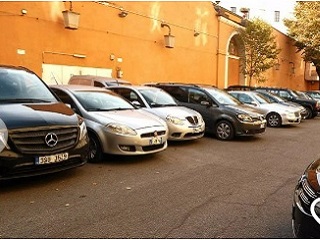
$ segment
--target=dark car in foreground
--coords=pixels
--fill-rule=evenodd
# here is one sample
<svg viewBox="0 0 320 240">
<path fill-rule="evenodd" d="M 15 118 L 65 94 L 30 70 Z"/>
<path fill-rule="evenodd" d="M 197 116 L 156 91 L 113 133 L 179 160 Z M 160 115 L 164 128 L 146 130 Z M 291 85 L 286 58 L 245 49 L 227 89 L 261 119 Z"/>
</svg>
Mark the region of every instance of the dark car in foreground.
<svg viewBox="0 0 320 240">
<path fill-rule="evenodd" d="M 25 68 L 0 65 L 0 117 L 2 125 L 0 131 L 0 141 L 2 145 L 0 153 L 0 180 L 38 175 L 55 172 L 81 166 L 86 163 L 88 146 L 89 139 L 84 121 L 67 106 L 59 101 L 44 82 L 33 72 Z"/>
<path fill-rule="evenodd" d="M 320 158 L 310 164 L 300 178 L 295 188 L 294 193 L 292 211 L 292 227 L 294 236 L 298 238 L 320 238 L 320 225 L 314 218 L 311 213 L 311 209 L 312 202 L 319 198 L 320 198 Z M 320 218 L 320 203 L 318 202 L 315 206 L 314 210 L 316 215 Z"/>
<path fill-rule="evenodd" d="M 182 105 L 193 109 L 201 114 L 205 122 L 205 132 L 214 134 L 219 140 L 228 140 L 232 139 L 236 136 L 251 136 L 265 132 L 266 128 L 266 121 L 262 114 L 259 113 L 252 108 L 244 105 L 225 91 L 219 89 L 211 86 L 204 86 L 189 84 L 167 83 L 169 84 L 160 83 L 152 85 L 161 88 L 170 94 Z"/>
</svg>

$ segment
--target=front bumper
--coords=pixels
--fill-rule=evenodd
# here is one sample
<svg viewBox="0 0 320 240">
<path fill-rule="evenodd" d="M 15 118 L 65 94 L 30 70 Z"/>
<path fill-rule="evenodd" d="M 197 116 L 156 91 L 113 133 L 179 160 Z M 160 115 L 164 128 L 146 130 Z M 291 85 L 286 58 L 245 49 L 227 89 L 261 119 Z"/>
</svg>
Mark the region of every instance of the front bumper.
<svg viewBox="0 0 320 240">
<path fill-rule="evenodd" d="M 264 133 L 266 130 L 267 123 L 265 119 L 263 120 L 256 121 L 252 123 L 249 123 L 239 122 L 237 127 L 236 125 L 236 135 L 239 136 L 252 136 L 258 134 Z"/>
<path fill-rule="evenodd" d="M 169 136 L 168 140 L 173 141 L 193 140 L 198 139 L 204 136 L 205 127 L 205 123 L 203 122 L 202 124 L 196 125 L 176 125 L 172 123 L 167 122 L 167 123 L 169 130 Z"/>
<path fill-rule="evenodd" d="M 36 159 L 41 155 L 36 155 L 26 154 L 24 155 L 14 151 L 6 149 L 0 153 L 0 180 L 4 180 L 17 178 L 28 177 L 46 174 L 57 172 L 77 167 L 84 165 L 87 161 L 88 157 L 88 148 L 89 138 L 86 136 L 72 149 L 63 152 L 67 152 L 69 156 L 67 160 L 64 160 L 59 162 L 47 164 L 36 164 Z"/>
<path fill-rule="evenodd" d="M 103 152 L 108 154 L 123 155 L 143 155 L 161 152 L 167 148 L 168 130 L 162 127 L 151 127 L 136 131 L 138 135 L 132 136 L 128 136 L 115 134 L 108 131 L 103 128 L 97 133 L 99 135 L 100 141 L 102 144 Z M 156 137 L 153 132 L 157 132 L 158 134 Z"/>
<path fill-rule="evenodd" d="M 301 121 L 301 116 L 292 116 L 282 115 L 282 125 L 284 125 L 299 124 Z"/>
</svg>

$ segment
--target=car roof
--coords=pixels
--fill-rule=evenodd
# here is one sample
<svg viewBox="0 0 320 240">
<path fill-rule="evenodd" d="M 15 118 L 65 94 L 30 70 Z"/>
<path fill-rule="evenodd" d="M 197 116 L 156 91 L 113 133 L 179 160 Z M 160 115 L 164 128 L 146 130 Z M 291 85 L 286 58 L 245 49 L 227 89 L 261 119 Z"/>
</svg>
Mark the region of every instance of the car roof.
<svg viewBox="0 0 320 240">
<path fill-rule="evenodd" d="M 133 89 L 138 90 L 147 89 L 151 89 L 162 90 L 153 86 L 139 85 L 120 85 L 118 86 L 109 86 L 108 88 L 112 89 L 113 88 L 122 88 Z"/>
<path fill-rule="evenodd" d="M 90 86 L 82 85 L 49 85 L 50 88 L 63 89 L 71 91 L 84 91 L 88 90 L 89 91 L 106 92 L 111 92 L 110 90 L 103 88 Z"/>
<path fill-rule="evenodd" d="M 88 75 L 73 75 L 69 80 L 76 78 L 77 79 L 85 79 L 94 80 L 100 82 L 116 82 L 128 84 L 132 84 L 129 81 L 121 79 L 109 77 L 102 76 Z"/>
</svg>

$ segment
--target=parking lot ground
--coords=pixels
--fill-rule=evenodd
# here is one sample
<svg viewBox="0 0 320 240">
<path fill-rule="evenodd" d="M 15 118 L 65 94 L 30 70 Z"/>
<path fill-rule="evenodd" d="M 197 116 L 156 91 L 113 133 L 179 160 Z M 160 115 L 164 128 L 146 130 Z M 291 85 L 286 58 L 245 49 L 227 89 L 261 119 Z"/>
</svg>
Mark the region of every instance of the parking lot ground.
<svg viewBox="0 0 320 240">
<path fill-rule="evenodd" d="M 294 187 L 299 177 L 310 162 L 320 157 L 319 142 L 320 117 L 303 121 L 300 125 L 277 128 L 268 128 L 264 134 L 254 137 L 236 139 L 232 141 L 219 141 L 209 135 L 199 140 L 190 142 L 170 142 L 167 150 L 158 154 L 139 157 L 107 157 L 101 164 L 87 164 L 83 167 L 51 175 L 4 182 L 0 183 L 0 238 L 292 238 L 291 223 L 291 206 Z"/>
</svg>

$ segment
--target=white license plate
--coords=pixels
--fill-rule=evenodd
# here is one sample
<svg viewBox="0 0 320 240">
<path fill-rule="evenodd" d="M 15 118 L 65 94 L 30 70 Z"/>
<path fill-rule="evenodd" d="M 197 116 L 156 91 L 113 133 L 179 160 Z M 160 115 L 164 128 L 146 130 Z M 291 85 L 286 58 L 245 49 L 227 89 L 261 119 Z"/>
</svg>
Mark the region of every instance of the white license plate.
<svg viewBox="0 0 320 240">
<path fill-rule="evenodd" d="M 265 128 L 265 124 L 263 122 L 260 126 L 260 128 Z"/>
<path fill-rule="evenodd" d="M 163 143 L 162 142 L 162 137 L 153 137 L 153 138 L 149 140 L 149 144 L 151 145 L 155 145 Z"/>
<path fill-rule="evenodd" d="M 37 158 L 36 159 L 36 163 L 37 165 L 48 164 L 55 163 L 67 160 L 68 158 L 68 153 L 62 153 L 60 154 L 51 155 L 45 156 L 41 156 Z"/>
</svg>

